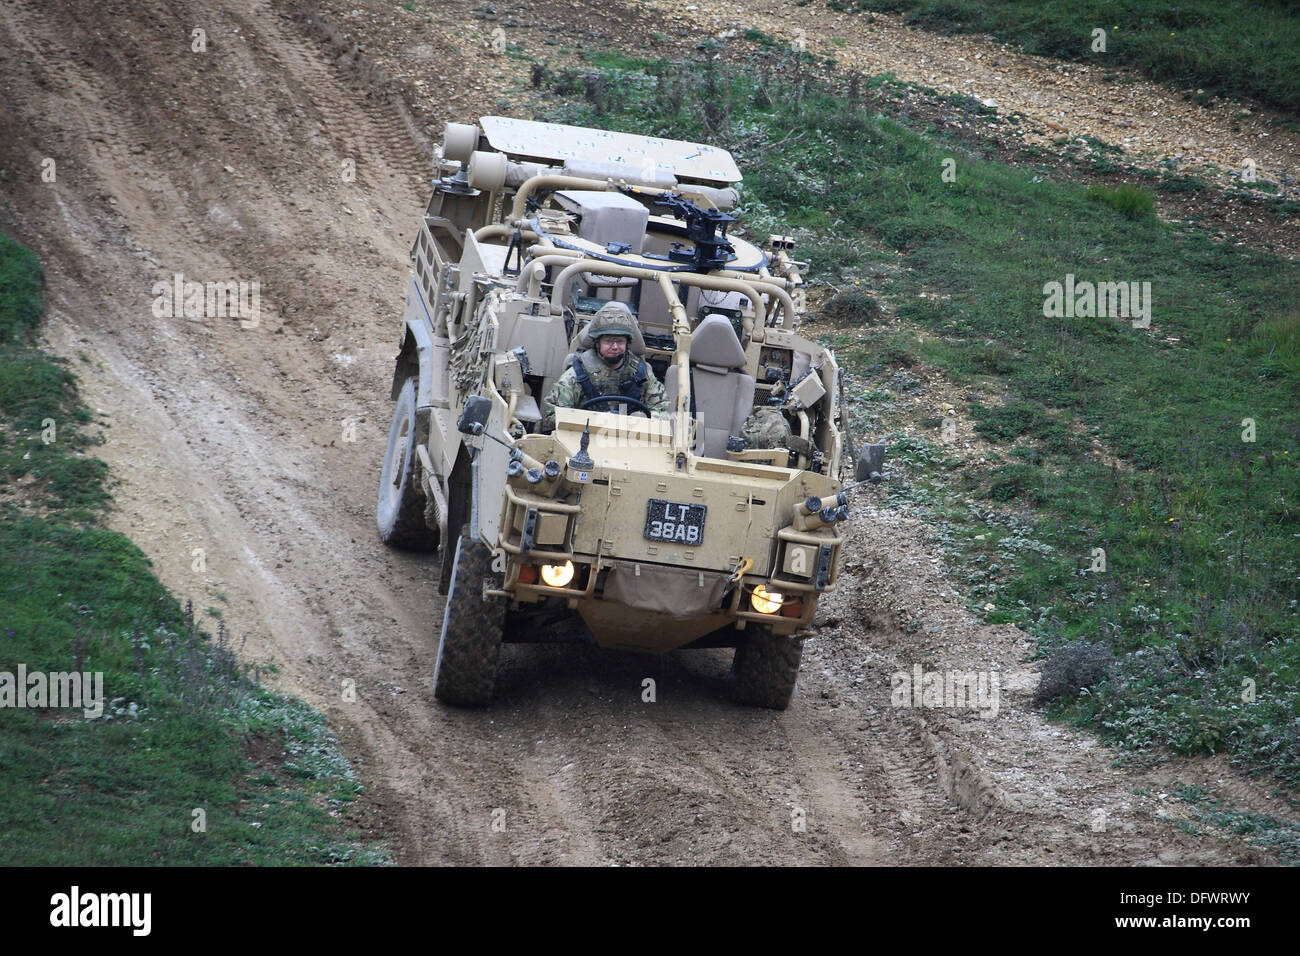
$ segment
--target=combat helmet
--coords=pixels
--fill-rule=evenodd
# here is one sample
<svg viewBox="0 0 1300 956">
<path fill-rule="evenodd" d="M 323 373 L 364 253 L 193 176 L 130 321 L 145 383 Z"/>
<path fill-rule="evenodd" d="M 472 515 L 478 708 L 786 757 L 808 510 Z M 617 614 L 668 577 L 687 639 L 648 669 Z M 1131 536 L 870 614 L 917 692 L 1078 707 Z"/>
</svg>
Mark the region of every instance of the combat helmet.
<svg viewBox="0 0 1300 956">
<path fill-rule="evenodd" d="M 633 327 L 635 320 L 628 306 L 621 302 L 612 301 L 602 306 L 590 321 L 586 334 L 595 343 L 601 336 L 612 335 L 619 335 L 627 337 L 630 344 L 634 339 Z"/>
</svg>

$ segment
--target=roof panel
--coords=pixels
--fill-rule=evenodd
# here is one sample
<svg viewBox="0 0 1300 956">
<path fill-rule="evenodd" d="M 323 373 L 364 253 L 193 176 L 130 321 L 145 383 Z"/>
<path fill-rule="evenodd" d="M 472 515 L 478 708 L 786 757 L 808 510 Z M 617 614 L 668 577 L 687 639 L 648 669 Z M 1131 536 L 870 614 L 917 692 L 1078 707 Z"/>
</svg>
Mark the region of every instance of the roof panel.
<svg viewBox="0 0 1300 956">
<path fill-rule="evenodd" d="M 727 184 L 741 181 L 742 177 L 730 153 L 719 148 L 697 143 L 496 116 L 487 116 L 480 119 L 480 125 L 493 149 L 520 157 L 561 162 L 571 159 L 626 165 L 631 169 L 640 169 L 652 162 L 657 168 L 671 173 L 679 178 Z"/>
</svg>

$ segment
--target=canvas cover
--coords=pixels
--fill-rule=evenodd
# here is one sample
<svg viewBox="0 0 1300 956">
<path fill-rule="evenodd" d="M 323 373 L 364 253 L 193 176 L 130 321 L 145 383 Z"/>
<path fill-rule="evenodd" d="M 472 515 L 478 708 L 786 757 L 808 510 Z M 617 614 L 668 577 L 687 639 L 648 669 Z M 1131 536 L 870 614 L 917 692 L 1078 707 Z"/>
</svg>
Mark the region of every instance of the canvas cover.
<svg viewBox="0 0 1300 956">
<path fill-rule="evenodd" d="M 635 609 L 659 612 L 670 618 L 692 618 L 718 610 L 728 575 L 717 572 L 699 571 L 688 568 L 675 568 L 636 562 L 616 562 L 606 578 L 604 594 L 606 599 Z"/>
</svg>

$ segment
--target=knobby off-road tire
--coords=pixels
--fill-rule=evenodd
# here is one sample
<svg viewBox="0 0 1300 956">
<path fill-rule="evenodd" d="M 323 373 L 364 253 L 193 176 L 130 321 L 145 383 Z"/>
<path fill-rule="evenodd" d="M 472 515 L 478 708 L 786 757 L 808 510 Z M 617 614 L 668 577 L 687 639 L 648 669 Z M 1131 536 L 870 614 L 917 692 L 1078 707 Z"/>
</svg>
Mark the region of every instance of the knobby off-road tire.
<svg viewBox="0 0 1300 956">
<path fill-rule="evenodd" d="M 434 694 L 439 701 L 457 706 L 480 707 L 490 705 L 493 694 L 504 626 L 505 606 L 495 601 L 483 600 L 483 584 L 491 578 L 491 551 L 463 534 L 458 539 L 445 608 L 434 678 Z"/>
<path fill-rule="evenodd" d="M 429 527 L 425 521 L 426 501 L 420 482 L 420 467 L 416 451 L 416 383 L 414 378 L 407 378 L 399 393 L 381 471 L 376 517 L 380 538 L 386 545 L 412 551 L 434 551 L 439 543 L 437 530 Z"/>
<path fill-rule="evenodd" d="M 803 643 L 794 637 L 774 635 L 770 627 L 751 624 L 745 629 L 743 643 L 737 648 L 732 668 L 733 696 L 738 703 L 781 710 L 787 709 L 794 693 L 802 654 Z"/>
</svg>

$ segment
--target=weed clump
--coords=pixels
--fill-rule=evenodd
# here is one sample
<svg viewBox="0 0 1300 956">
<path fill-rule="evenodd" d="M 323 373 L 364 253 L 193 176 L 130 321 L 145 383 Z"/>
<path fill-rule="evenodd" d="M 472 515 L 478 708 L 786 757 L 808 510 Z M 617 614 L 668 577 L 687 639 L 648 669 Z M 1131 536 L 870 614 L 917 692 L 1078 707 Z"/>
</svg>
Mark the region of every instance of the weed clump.
<svg viewBox="0 0 1300 956">
<path fill-rule="evenodd" d="M 1063 698 L 1073 698 L 1096 685 L 1108 676 L 1116 659 L 1108 645 L 1081 640 L 1063 646 L 1049 656 L 1043 665 L 1041 679 L 1035 698 L 1035 703 L 1041 706 Z"/>
<path fill-rule="evenodd" d="M 1248 344 L 1250 351 L 1264 360 L 1259 371 L 1262 378 L 1279 378 L 1286 374 L 1300 372 L 1300 306 L 1293 306 L 1288 312 L 1261 321 L 1252 331 Z"/>
<path fill-rule="evenodd" d="M 884 319 L 884 313 L 877 299 L 868 293 L 857 291 L 848 291 L 836 295 L 823 307 L 823 314 L 827 317 L 848 326 L 856 327 L 876 325 Z"/>
<path fill-rule="evenodd" d="M 1138 187 L 1126 184 L 1115 187 L 1094 184 L 1087 189 L 1087 197 L 1091 200 L 1110 207 L 1130 219 L 1136 220 L 1154 215 L 1154 199 L 1152 193 Z"/>
</svg>

